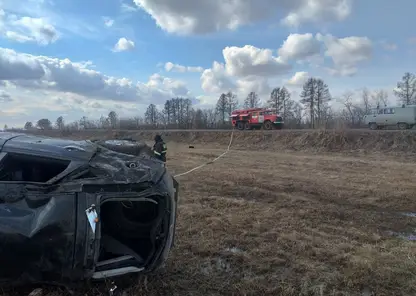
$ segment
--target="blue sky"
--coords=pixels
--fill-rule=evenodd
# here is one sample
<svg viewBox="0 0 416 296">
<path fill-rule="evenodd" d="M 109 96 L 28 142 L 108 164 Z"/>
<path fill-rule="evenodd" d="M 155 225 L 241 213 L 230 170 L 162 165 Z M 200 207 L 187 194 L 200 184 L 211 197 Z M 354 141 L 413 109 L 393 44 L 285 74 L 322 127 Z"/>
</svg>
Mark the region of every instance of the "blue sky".
<svg viewBox="0 0 416 296">
<path fill-rule="evenodd" d="M 367 87 L 372 90 L 383 89 L 390 92 L 403 73 L 415 69 L 416 38 L 411 25 L 416 2 L 402 0 L 399 7 L 395 2 L 385 0 L 371 1 L 335 0 L 237 0 L 232 4 L 217 0 L 204 1 L 176 0 L 109 0 L 105 1 L 25 0 L 20 1 L 0 0 L 0 112 L 0 124 L 21 125 L 27 120 L 35 121 L 40 117 L 49 117 L 52 121 L 62 114 L 68 122 L 85 116 L 98 118 L 114 109 L 125 117 L 142 115 L 148 103 L 162 104 L 169 97 L 180 96 L 195 98 L 196 107 L 211 108 L 222 91 L 233 90 L 242 101 L 248 92 L 255 91 L 265 100 L 273 87 L 286 85 L 296 95 L 306 77 L 315 76 L 324 78 L 335 98 L 346 91 Z M 396 102 L 392 94 L 390 100 Z"/>
</svg>

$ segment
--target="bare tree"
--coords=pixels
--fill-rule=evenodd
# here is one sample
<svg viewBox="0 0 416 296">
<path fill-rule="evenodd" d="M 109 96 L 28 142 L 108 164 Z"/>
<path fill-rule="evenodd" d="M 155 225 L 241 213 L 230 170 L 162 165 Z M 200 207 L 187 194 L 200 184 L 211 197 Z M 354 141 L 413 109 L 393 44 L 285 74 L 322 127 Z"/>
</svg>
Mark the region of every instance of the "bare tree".
<svg viewBox="0 0 416 296">
<path fill-rule="evenodd" d="M 316 89 L 315 80 L 314 78 L 310 78 L 303 84 L 303 89 L 300 95 L 301 99 L 301 103 L 308 109 L 310 118 L 310 128 L 315 128 L 315 103 Z"/>
<path fill-rule="evenodd" d="M 216 107 L 216 111 L 219 115 L 223 124 L 225 124 L 225 121 L 226 115 L 229 109 L 228 106 L 228 102 L 227 95 L 223 93 L 224 94 L 221 94 L 217 102 Z"/>
<path fill-rule="evenodd" d="M 147 109 L 145 113 L 145 119 L 146 123 L 152 125 L 152 126 L 156 126 L 158 118 L 158 111 L 156 105 L 152 104 L 150 104 Z"/>
<path fill-rule="evenodd" d="M 329 91 L 328 85 L 324 83 L 325 82 L 321 79 L 315 79 L 316 89 L 316 112 L 318 121 L 318 125 L 325 124 L 325 127 L 327 127 L 328 119 L 328 114 L 331 113 L 332 115 L 332 109 L 329 108 L 328 103 L 331 99 L 331 95 Z"/>
<path fill-rule="evenodd" d="M 138 128 L 140 127 L 140 125 L 144 124 L 144 119 L 141 117 L 136 116 L 136 117 L 133 118 L 133 119 L 135 123 L 135 127 Z"/>
<path fill-rule="evenodd" d="M 254 92 L 250 92 L 244 102 L 244 107 L 247 108 L 255 108 L 259 107 L 260 103 L 260 98 L 259 100 L 258 95 Z"/>
<path fill-rule="evenodd" d="M 407 72 L 403 75 L 403 76 L 401 81 L 397 83 L 397 87 L 393 91 L 399 102 L 406 105 L 415 104 L 416 102 L 415 98 L 416 94 L 416 78 L 414 74 Z"/>
<path fill-rule="evenodd" d="M 268 102 L 267 102 L 270 108 L 273 108 L 276 113 L 280 113 L 283 109 L 284 106 L 283 102 L 286 98 L 286 95 L 290 95 L 289 94 L 285 88 L 283 88 L 277 87 L 273 89 L 270 95 Z"/>
<path fill-rule="evenodd" d="M 362 91 L 362 104 L 361 102 L 363 109 L 363 113 L 365 114 L 369 114 L 371 110 L 372 106 L 370 99 L 370 93 L 368 89 L 366 88 L 365 87 Z"/>
<path fill-rule="evenodd" d="M 206 127 L 206 122 L 204 114 L 202 110 L 201 109 L 197 109 L 195 112 L 193 120 L 193 128 L 198 129 L 202 129 L 200 128 Z"/>
<path fill-rule="evenodd" d="M 326 123 L 326 119 L 324 120 L 322 118 L 326 116 L 328 108 L 327 102 L 332 99 L 328 87 L 321 79 L 311 77 L 307 80 L 303 86 L 303 90 L 300 96 L 301 98 L 301 102 L 309 111 L 311 128 L 315 128 L 317 122 L 320 124 L 324 122 Z"/>
<path fill-rule="evenodd" d="M 62 116 L 60 116 L 56 119 L 56 123 L 55 124 L 57 129 L 62 130 L 64 129 L 64 120 Z"/>
<path fill-rule="evenodd" d="M 79 126 L 84 129 L 88 129 L 89 128 L 88 123 L 88 118 L 85 116 L 84 116 L 80 119 L 79 124 Z"/>
<path fill-rule="evenodd" d="M 355 114 L 354 109 L 356 108 L 353 103 L 353 92 L 349 91 L 348 91 L 344 93 L 342 97 L 343 101 L 343 104 L 345 108 L 345 113 L 344 118 L 345 116 L 346 121 L 351 122 L 352 125 L 354 125 L 355 121 Z"/>
<path fill-rule="evenodd" d="M 284 121 L 288 120 L 289 118 L 293 118 L 293 111 L 294 101 L 291 100 L 291 97 L 289 92 L 285 87 L 279 88 L 281 87 L 277 87 L 272 90 L 270 97 L 267 103 L 268 103 L 269 107 L 273 108 L 277 114 L 278 113 L 283 114 L 283 117 L 282 115 Z"/>
<path fill-rule="evenodd" d="M 117 129 L 118 121 L 118 116 L 116 112 L 114 111 L 110 111 L 108 115 L 109 122 L 111 126 L 111 128 L 115 129 L 116 127 Z"/>
<path fill-rule="evenodd" d="M 235 109 L 237 109 L 238 105 L 237 96 L 231 92 L 229 92 L 226 94 L 228 111 L 227 112 L 230 117 L 232 113 Z"/>
<path fill-rule="evenodd" d="M 320 113 L 321 113 L 320 117 L 321 127 L 323 127 L 326 129 L 331 127 L 331 122 L 332 124 L 336 115 L 332 108 L 327 104 L 322 104 L 324 105 L 321 105 Z"/>
<path fill-rule="evenodd" d="M 203 111 L 205 119 L 206 117 L 207 126 L 211 128 L 214 128 L 214 125 L 216 121 L 217 117 L 217 113 L 215 109 L 207 109 L 203 110 Z"/>
<path fill-rule="evenodd" d="M 50 120 L 45 118 L 38 120 L 37 123 L 37 127 L 44 130 L 49 129 L 53 128 L 52 127 L 52 124 Z"/>
<path fill-rule="evenodd" d="M 79 122 L 76 121 L 68 124 L 67 123 L 66 129 L 72 131 L 70 130 L 74 131 L 79 130 Z"/>
<path fill-rule="evenodd" d="M 389 102 L 388 95 L 387 91 L 380 89 L 380 90 L 373 91 L 375 92 L 371 95 L 373 101 L 376 103 L 377 108 L 387 106 Z"/>
<path fill-rule="evenodd" d="M 33 129 L 33 126 L 32 122 L 26 122 L 24 126 L 24 129 L 27 130 Z"/>
<path fill-rule="evenodd" d="M 293 116 L 297 127 L 300 127 L 302 123 L 303 115 L 303 111 L 304 109 L 300 103 L 296 102 L 295 101 L 293 108 Z"/>
<path fill-rule="evenodd" d="M 181 127 L 187 129 L 192 125 L 194 111 L 192 107 L 192 102 L 190 99 L 186 98 L 182 98 L 180 99 L 181 113 L 181 119 L 182 117 L 181 123 Z"/>
<path fill-rule="evenodd" d="M 162 111 L 163 114 L 165 119 L 166 125 L 168 125 L 172 123 L 172 119 L 173 105 L 171 100 L 167 100 L 164 105 L 164 107 Z"/>
<path fill-rule="evenodd" d="M 111 125 L 108 117 L 101 116 L 99 120 L 99 126 L 102 128 L 106 129 L 110 127 Z M 86 117 L 83 117 L 83 118 L 79 124 L 85 128 L 87 124 L 86 121 Z M 82 122 L 84 123 L 81 123 Z"/>
</svg>

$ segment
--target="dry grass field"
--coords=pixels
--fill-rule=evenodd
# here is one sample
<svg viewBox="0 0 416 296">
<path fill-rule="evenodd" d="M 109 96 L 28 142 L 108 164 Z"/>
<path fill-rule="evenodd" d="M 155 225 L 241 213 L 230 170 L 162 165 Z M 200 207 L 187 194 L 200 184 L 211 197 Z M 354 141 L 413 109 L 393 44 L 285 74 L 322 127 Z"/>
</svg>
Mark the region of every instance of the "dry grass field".
<svg viewBox="0 0 416 296">
<path fill-rule="evenodd" d="M 181 295 L 288 295 L 346 296 L 359 295 L 416 295 L 416 226 L 416 193 L 416 165 L 412 155 L 403 153 L 347 153 L 299 149 L 244 149 L 237 136 L 236 150 L 232 150 L 221 160 L 192 173 L 178 178 L 181 188 L 176 245 L 165 268 L 156 274 L 134 279 L 131 287 L 126 286 L 125 295 Z M 195 149 L 189 149 L 187 144 L 192 141 L 169 142 L 168 169 L 176 175 L 216 157 L 225 150 L 228 137 L 214 142 L 195 139 Z M 97 295 L 106 290 L 104 286 L 83 290 L 81 295 Z"/>
</svg>

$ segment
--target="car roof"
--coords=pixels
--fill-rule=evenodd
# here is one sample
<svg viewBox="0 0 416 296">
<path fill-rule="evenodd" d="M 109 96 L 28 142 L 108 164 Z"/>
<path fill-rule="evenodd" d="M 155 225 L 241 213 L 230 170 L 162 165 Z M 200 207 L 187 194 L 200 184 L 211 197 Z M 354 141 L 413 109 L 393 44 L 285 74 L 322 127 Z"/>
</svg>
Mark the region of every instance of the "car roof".
<svg viewBox="0 0 416 296">
<path fill-rule="evenodd" d="M 20 133 L 4 132 L 0 132 L 0 152 L 6 152 L 55 158 L 63 159 L 71 161 L 89 161 L 98 149 L 97 145 L 89 141 L 76 141 L 64 139 L 47 137 Z"/>
</svg>

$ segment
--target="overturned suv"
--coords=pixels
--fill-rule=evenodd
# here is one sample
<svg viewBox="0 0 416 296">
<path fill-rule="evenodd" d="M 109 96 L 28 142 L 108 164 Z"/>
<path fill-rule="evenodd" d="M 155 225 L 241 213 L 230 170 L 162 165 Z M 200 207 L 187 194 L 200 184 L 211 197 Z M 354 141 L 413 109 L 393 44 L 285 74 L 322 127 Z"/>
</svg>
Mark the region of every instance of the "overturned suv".
<svg viewBox="0 0 416 296">
<path fill-rule="evenodd" d="M 131 273 L 153 271 L 163 265 L 173 244 L 175 228 L 178 194 L 178 183 L 166 170 L 163 163 L 147 155 L 135 156 L 113 151 L 89 141 L 74 141 L 21 134 L 0 132 L 0 285 L 19 285 L 33 283 L 62 283 L 88 279 L 101 279 Z"/>
</svg>

